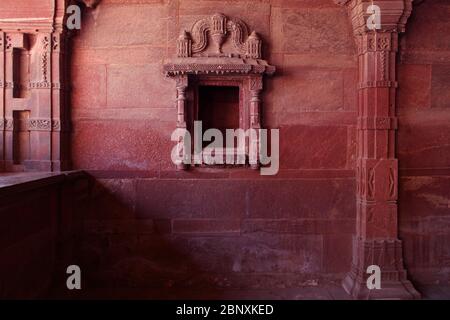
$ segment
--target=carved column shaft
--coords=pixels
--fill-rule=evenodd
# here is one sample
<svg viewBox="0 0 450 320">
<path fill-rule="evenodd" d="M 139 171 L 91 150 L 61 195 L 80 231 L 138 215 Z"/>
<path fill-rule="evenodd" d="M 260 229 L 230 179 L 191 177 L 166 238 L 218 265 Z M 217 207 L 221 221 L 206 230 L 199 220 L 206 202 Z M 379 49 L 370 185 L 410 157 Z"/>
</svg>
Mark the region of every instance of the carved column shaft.
<svg viewBox="0 0 450 320">
<path fill-rule="evenodd" d="M 358 46 L 358 59 L 360 67 L 359 80 L 358 135 L 357 180 L 357 208 L 358 212 L 357 237 L 362 239 L 397 238 L 397 179 L 398 165 L 395 156 L 395 140 L 397 125 L 397 119 L 395 115 L 395 92 L 396 88 L 395 71 L 395 57 L 397 50 L 397 32 L 371 32 L 357 36 Z"/>
<path fill-rule="evenodd" d="M 52 125 L 52 148 L 51 152 L 52 164 L 52 171 L 65 170 L 70 167 L 70 162 L 68 158 L 69 154 L 69 147 L 70 139 L 69 135 L 70 129 L 70 119 L 67 107 L 68 102 L 68 98 L 66 82 L 66 45 L 68 40 L 65 33 L 55 31 L 52 35 L 52 52 L 51 59 L 52 63 L 51 76 L 52 80 L 51 91 L 51 95 L 52 107 L 51 111 Z"/>
<path fill-rule="evenodd" d="M 188 81 L 187 76 L 182 76 L 177 79 L 177 88 L 176 86 L 177 92 L 176 106 L 177 110 L 177 128 L 181 128 L 185 129 L 187 128 L 186 123 L 187 105 L 186 92 L 188 85 Z"/>
<path fill-rule="evenodd" d="M 260 165 L 259 150 L 260 138 L 259 133 L 260 135 L 259 129 L 261 129 L 261 94 L 263 87 L 262 77 L 256 77 L 251 79 L 250 80 L 250 92 L 251 96 L 250 101 L 250 128 L 255 130 L 256 135 L 251 137 L 250 152 L 250 156 L 257 161 L 251 164 L 252 169 L 259 169 Z"/>
<path fill-rule="evenodd" d="M 259 129 L 261 127 L 260 118 L 261 100 L 260 96 L 261 90 L 253 90 L 251 91 L 250 110 L 251 128 L 255 129 Z"/>
<path fill-rule="evenodd" d="M 176 84 L 177 92 L 176 106 L 177 112 L 177 128 L 180 129 L 187 130 L 187 101 L 186 92 L 188 85 L 188 76 L 181 76 L 177 78 L 177 86 Z M 178 155 L 180 159 L 185 159 L 191 155 L 187 154 L 192 150 L 186 150 L 186 143 L 183 148 L 180 147 L 178 150 Z M 185 170 L 189 167 L 187 164 L 182 163 L 177 165 L 178 169 Z M 182 138 L 181 137 L 178 145 L 181 146 Z"/>
<path fill-rule="evenodd" d="M 344 280 L 343 285 L 347 292 L 357 299 L 382 298 L 401 298 L 405 299 L 420 298 L 419 294 L 407 279 L 402 256 L 402 244 L 398 237 L 398 214 L 397 210 L 398 186 L 398 161 L 395 155 L 397 122 L 396 113 L 396 56 L 398 49 L 398 32 L 404 31 L 407 18 L 411 12 L 411 0 L 393 0 L 389 1 L 367 0 L 336 0 L 337 3 L 347 5 L 358 49 L 358 99 L 356 180 L 357 186 L 357 224 L 353 247 L 353 258 L 351 270 Z M 366 283 L 368 276 L 367 267 L 375 265 L 381 268 L 381 290 L 370 290 Z M 369 6 L 378 6 L 380 17 L 380 25 L 374 30 L 368 30 L 366 23 L 371 13 Z"/>
<path fill-rule="evenodd" d="M 4 134 L 4 153 L 3 164 L 4 170 L 8 170 L 10 165 L 13 161 L 13 127 L 14 129 L 12 114 L 9 109 L 9 106 L 11 103 L 14 90 L 13 69 L 13 48 L 14 50 L 13 36 L 8 32 L 4 32 L 4 39 L 5 43 L 4 48 L 4 58 L 3 62 L 4 74 L 4 86 L 3 109 L 5 119 Z"/>
</svg>

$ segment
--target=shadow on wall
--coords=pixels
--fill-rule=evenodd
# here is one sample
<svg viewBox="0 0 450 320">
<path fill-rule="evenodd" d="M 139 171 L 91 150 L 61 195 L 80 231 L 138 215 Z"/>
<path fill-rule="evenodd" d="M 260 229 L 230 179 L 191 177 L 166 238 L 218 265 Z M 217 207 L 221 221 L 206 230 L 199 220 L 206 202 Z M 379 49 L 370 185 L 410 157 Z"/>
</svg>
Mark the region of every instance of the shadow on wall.
<svg viewBox="0 0 450 320">
<path fill-rule="evenodd" d="M 134 199 L 134 182 L 128 179 L 108 180 L 96 180 L 92 178 L 93 185 L 89 210 L 84 221 L 83 235 L 79 245 L 79 258 L 85 284 L 84 289 L 80 292 L 71 292 L 66 297 L 101 298 L 126 298 L 163 299 L 188 298 L 193 294 L 188 289 L 196 288 L 206 296 L 221 297 L 220 281 L 215 278 L 203 278 L 199 267 L 171 234 L 171 221 L 152 217 L 140 218 L 135 208 Z"/>
<path fill-rule="evenodd" d="M 320 188 L 323 181 L 256 181 L 220 179 L 163 179 L 128 177 L 115 178 L 97 176 L 93 181 L 89 210 L 84 214 L 83 229 L 74 263 L 81 266 L 84 288 L 79 292 L 69 292 L 62 286 L 63 293 L 55 289 L 53 295 L 58 297 L 79 298 L 210 299 L 233 298 L 238 291 L 260 290 L 269 294 L 268 290 L 316 286 L 322 281 L 339 281 L 348 267 L 351 250 L 351 235 L 354 229 L 354 218 L 330 221 L 333 213 L 339 215 L 339 209 L 330 209 L 329 206 L 344 207 L 353 215 L 353 204 L 345 194 L 333 192 L 353 185 L 352 181 L 336 181 L 332 189 L 325 191 Z M 311 207 L 311 203 L 292 205 L 305 190 L 328 193 L 328 199 L 323 206 Z M 261 192 L 267 187 L 273 189 L 282 188 L 292 192 L 274 194 L 266 213 L 262 208 L 268 206 L 251 195 L 268 196 Z M 316 210 L 321 211 L 324 219 L 311 220 L 307 217 L 316 215 Z M 343 234 L 334 234 L 336 224 L 340 224 Z M 263 219 L 250 212 L 273 215 Z M 276 298 L 276 293 L 271 293 L 270 298 Z M 282 217 L 291 215 L 291 220 Z"/>
<path fill-rule="evenodd" d="M 2 220 L 0 238 L 0 293 L 3 298 L 52 298 L 75 299 L 122 298 L 165 299 L 284 298 L 279 289 L 297 289 L 301 287 L 318 286 L 320 280 L 341 280 L 349 264 L 351 236 L 354 229 L 354 218 L 339 215 L 353 213 L 353 202 L 348 199 L 349 193 L 337 192 L 343 188 L 353 188 L 353 179 L 337 180 L 331 184 L 323 180 L 270 180 L 222 179 L 207 177 L 200 179 L 198 174 L 192 173 L 198 179 L 110 178 L 88 176 L 84 171 L 30 178 L 30 181 L 0 188 L 0 213 Z M 67 266 L 76 265 L 81 267 L 82 291 L 67 290 Z M 315 193 L 326 194 L 327 199 L 320 204 L 314 203 Z M 272 189 L 272 197 L 267 197 L 267 190 Z"/>
</svg>

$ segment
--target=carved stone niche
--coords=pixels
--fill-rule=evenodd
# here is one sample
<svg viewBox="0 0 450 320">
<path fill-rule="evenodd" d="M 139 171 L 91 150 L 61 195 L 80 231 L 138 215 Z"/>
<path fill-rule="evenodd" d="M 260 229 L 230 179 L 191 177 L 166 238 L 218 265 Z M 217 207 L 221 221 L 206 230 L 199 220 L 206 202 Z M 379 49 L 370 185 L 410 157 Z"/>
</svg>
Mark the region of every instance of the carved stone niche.
<svg viewBox="0 0 450 320">
<path fill-rule="evenodd" d="M 261 127 L 261 93 L 263 89 L 263 76 L 275 74 L 275 68 L 262 58 L 262 41 L 256 32 L 250 32 L 246 24 L 240 19 L 228 17 L 222 14 L 215 14 L 209 17 L 196 21 L 189 32 L 184 30 L 177 41 L 177 57 L 165 64 L 164 68 L 165 76 L 176 79 L 177 97 L 176 101 L 177 115 L 177 128 L 188 130 L 191 134 L 192 140 L 191 150 L 181 150 L 179 156 L 185 159 L 188 152 L 194 152 L 194 132 L 194 121 L 206 122 L 206 128 L 229 129 L 254 129 L 256 133 Z M 242 159 L 246 158 L 244 165 L 249 165 L 249 152 L 255 152 L 255 148 L 250 147 L 247 138 L 244 156 L 241 149 L 223 149 L 223 156 L 237 156 L 238 152 Z M 259 169 L 259 161 L 252 161 L 251 168 Z M 181 169 L 187 169 L 191 165 L 184 163 L 177 166 Z M 259 145 L 254 140 L 252 145 Z"/>
</svg>

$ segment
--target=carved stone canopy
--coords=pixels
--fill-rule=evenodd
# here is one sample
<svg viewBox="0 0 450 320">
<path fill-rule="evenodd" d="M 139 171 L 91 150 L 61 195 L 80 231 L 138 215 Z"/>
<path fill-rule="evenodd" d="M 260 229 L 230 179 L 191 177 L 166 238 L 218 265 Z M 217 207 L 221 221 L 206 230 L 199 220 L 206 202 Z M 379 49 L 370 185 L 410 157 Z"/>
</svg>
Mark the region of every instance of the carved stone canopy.
<svg viewBox="0 0 450 320">
<path fill-rule="evenodd" d="M 248 27 L 242 20 L 235 18 L 230 18 L 222 14 L 215 14 L 210 17 L 196 21 L 190 31 L 183 31 L 177 41 L 177 58 L 173 59 L 164 65 L 164 71 L 167 76 L 175 76 L 189 74 L 272 74 L 275 72 L 275 67 L 268 64 L 268 62 L 262 59 L 262 41 L 256 32 L 249 33 Z"/>
</svg>

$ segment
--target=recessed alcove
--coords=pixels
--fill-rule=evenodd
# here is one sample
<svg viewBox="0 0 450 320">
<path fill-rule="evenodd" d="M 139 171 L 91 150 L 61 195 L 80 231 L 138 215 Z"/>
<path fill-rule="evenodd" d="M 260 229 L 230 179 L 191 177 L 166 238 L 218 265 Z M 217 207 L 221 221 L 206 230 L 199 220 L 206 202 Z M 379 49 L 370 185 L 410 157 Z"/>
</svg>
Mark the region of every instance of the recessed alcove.
<svg viewBox="0 0 450 320">
<path fill-rule="evenodd" d="M 239 122 L 239 116 L 240 110 L 239 106 L 240 100 L 240 91 L 239 87 L 233 86 L 198 86 L 198 120 L 202 122 L 203 131 L 210 129 L 217 129 L 221 131 L 224 137 L 226 136 L 226 129 L 237 129 L 240 127 Z"/>
<path fill-rule="evenodd" d="M 14 121 L 13 130 L 13 165 L 23 165 L 25 161 L 29 159 L 30 149 L 30 135 L 28 125 L 29 120 L 30 116 L 30 111 L 13 111 L 13 123 Z"/>
<path fill-rule="evenodd" d="M 30 80 L 30 53 L 26 50 L 22 48 L 13 48 L 13 81 L 14 85 L 13 92 L 13 98 L 27 98 L 29 94 L 28 84 Z"/>
</svg>

